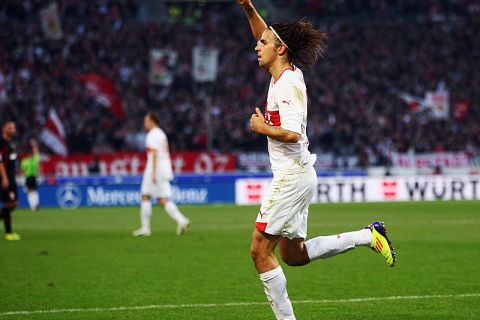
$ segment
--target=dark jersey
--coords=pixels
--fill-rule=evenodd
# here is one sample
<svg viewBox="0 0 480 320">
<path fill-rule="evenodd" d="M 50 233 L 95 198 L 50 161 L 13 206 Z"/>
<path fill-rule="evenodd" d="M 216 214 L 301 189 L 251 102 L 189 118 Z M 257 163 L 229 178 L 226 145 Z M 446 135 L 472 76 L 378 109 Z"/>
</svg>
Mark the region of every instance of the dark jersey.
<svg viewBox="0 0 480 320">
<path fill-rule="evenodd" d="M 0 163 L 4 163 L 3 164 L 10 182 L 15 182 L 15 175 L 17 156 L 15 145 L 9 141 L 6 140 L 2 137 L 0 137 Z M 0 179 L 1 181 L 1 176 Z"/>
</svg>

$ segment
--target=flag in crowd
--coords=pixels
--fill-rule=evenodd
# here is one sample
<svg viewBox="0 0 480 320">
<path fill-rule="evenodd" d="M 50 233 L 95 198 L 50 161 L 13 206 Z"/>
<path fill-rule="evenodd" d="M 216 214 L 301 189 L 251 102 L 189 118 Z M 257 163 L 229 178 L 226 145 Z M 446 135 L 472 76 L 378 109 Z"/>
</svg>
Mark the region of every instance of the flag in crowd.
<svg viewBox="0 0 480 320">
<path fill-rule="evenodd" d="M 409 108 L 413 113 L 418 114 L 428 112 L 431 118 L 436 119 L 449 119 L 450 109 L 449 91 L 443 88 L 439 88 L 434 91 L 427 91 L 424 97 L 414 96 L 407 93 L 401 93 L 400 98 L 407 104 Z"/>
<path fill-rule="evenodd" d="M 125 113 L 123 107 L 122 102 L 118 93 L 112 80 L 95 73 L 88 73 L 79 76 L 78 75 L 76 79 L 84 83 L 88 91 L 95 99 L 98 103 L 110 109 L 113 114 L 119 119 L 125 119 Z"/>
<path fill-rule="evenodd" d="M 47 146 L 50 150 L 56 154 L 64 156 L 68 156 L 68 149 L 66 139 L 66 135 L 63 124 L 54 109 L 50 109 L 48 118 L 40 134 L 40 141 Z"/>
<path fill-rule="evenodd" d="M 57 3 L 54 2 L 43 8 L 40 12 L 40 18 L 42 30 L 44 34 L 45 38 L 55 40 L 61 39 L 63 36 L 62 26 L 59 18 L 58 7 Z"/>
<path fill-rule="evenodd" d="M 177 63 L 178 54 L 176 51 L 165 49 L 166 50 L 156 49 L 150 49 L 150 67 L 149 82 L 154 85 L 169 86 L 173 81 L 175 73 L 174 71 Z"/>
</svg>

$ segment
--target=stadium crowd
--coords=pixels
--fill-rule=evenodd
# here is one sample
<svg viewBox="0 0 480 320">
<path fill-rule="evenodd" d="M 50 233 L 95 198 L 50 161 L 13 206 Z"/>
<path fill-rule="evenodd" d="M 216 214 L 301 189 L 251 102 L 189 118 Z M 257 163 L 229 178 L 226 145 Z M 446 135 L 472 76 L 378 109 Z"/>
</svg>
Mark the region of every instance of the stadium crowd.
<svg viewBox="0 0 480 320">
<path fill-rule="evenodd" d="M 240 8 L 234 3 L 208 4 L 171 4 L 175 10 L 169 10 L 170 20 L 161 23 L 139 22 L 136 17 L 142 5 L 140 1 L 102 0 L 89 1 L 75 0 L 58 1 L 63 33 L 61 40 L 45 40 L 37 13 L 45 1 L 24 0 L 1 2 L 0 10 L 0 109 L 17 120 L 20 143 L 25 145 L 30 135 L 38 136 L 50 108 L 54 108 L 64 124 L 70 153 L 140 149 L 142 144 L 142 118 L 147 110 L 156 109 L 161 115 L 162 127 L 169 137 L 172 150 L 201 150 L 207 148 L 209 128 L 214 133 L 212 142 L 213 150 L 230 151 L 262 151 L 266 147 L 263 138 L 250 132 L 248 121 L 255 106 L 264 106 L 269 80 L 265 71 L 258 68 L 252 39 Z M 394 1 L 291 1 L 275 1 L 283 12 L 288 11 L 295 18 L 306 16 L 325 29 L 329 35 L 329 48 L 324 60 L 311 69 L 304 70 L 309 94 L 309 135 L 312 150 L 338 156 L 355 155 L 360 159 L 359 165 L 387 163 L 391 152 L 467 151 L 476 155 L 480 154 L 480 45 L 480 1 L 470 0 L 417 1 L 408 0 Z M 449 90 L 451 101 L 468 101 L 470 109 L 465 119 L 435 119 L 413 112 L 399 96 L 404 93 L 420 96 L 442 84 Z M 89 71 L 114 80 L 127 115 L 125 119 L 117 119 L 90 95 L 76 77 Z M 214 84 L 200 86 L 192 81 L 192 47 L 196 45 L 219 48 L 220 53 L 217 79 Z M 172 49 L 178 53 L 173 83 L 167 88 L 149 84 L 149 60 L 151 48 Z M 202 91 L 208 92 L 211 100 L 203 99 Z M 205 115 L 209 109 L 210 121 Z"/>
</svg>

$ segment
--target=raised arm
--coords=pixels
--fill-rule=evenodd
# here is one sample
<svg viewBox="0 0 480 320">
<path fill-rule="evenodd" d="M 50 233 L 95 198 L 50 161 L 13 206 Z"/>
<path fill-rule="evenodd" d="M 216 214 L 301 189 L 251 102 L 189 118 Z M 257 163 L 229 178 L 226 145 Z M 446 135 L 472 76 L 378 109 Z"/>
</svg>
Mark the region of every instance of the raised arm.
<svg viewBox="0 0 480 320">
<path fill-rule="evenodd" d="M 264 20 L 259 14 L 253 4 L 251 0 L 236 0 L 242 7 L 244 12 L 247 17 L 254 37 L 257 41 L 261 38 L 262 34 L 268 27 Z"/>
</svg>

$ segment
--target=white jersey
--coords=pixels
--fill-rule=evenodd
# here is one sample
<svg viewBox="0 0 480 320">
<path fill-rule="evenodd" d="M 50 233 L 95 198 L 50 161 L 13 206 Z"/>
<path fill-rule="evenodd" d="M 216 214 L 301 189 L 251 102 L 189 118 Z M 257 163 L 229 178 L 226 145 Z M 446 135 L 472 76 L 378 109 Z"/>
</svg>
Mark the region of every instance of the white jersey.
<svg viewBox="0 0 480 320">
<path fill-rule="evenodd" d="M 147 134 L 146 139 L 147 161 L 146 167 L 144 173 L 144 179 L 151 179 L 152 175 L 153 166 L 156 165 L 156 178 L 163 180 L 173 180 L 173 174 L 168 144 L 168 140 L 166 135 L 162 129 L 157 127 L 150 130 Z M 153 156 L 152 152 L 156 152 L 157 156 L 156 163 L 153 163 Z"/>
<path fill-rule="evenodd" d="M 306 134 L 307 120 L 307 93 L 302 71 L 295 67 L 293 67 L 285 70 L 276 82 L 272 77 L 269 88 L 265 114 L 266 123 L 272 126 L 280 126 L 284 129 L 297 133 L 301 135 L 300 139 L 295 143 L 285 143 L 268 137 L 268 148 L 272 171 L 273 173 L 298 172 L 303 171 L 307 164 L 313 164 L 315 157 L 311 155 L 308 149 L 309 142 Z"/>
</svg>

